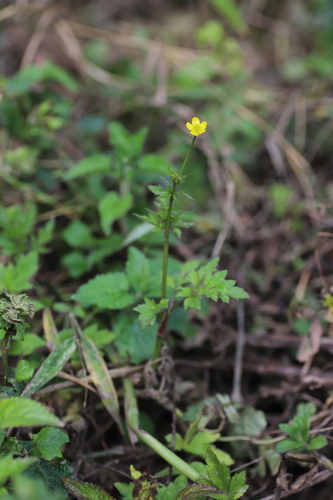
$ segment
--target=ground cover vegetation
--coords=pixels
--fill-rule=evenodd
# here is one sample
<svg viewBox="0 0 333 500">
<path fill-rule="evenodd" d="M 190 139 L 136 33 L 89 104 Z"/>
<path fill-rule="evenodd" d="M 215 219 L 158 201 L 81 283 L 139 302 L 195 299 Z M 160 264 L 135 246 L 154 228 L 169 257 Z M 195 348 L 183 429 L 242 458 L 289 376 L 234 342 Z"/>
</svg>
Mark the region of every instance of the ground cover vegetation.
<svg viewBox="0 0 333 500">
<path fill-rule="evenodd" d="M 329 499 L 332 486 L 332 333 L 333 311 L 332 276 L 332 183 L 330 170 L 333 105 L 331 94 L 333 63 L 331 55 L 333 10 L 331 1 L 211 0 L 41 2 L 32 0 L 25 2 L 3 2 L 0 9 L 1 65 L 0 94 L 0 357 L 0 498 L 11 500 L 132 500 L 186 500 L 211 498 L 230 500 Z"/>
</svg>

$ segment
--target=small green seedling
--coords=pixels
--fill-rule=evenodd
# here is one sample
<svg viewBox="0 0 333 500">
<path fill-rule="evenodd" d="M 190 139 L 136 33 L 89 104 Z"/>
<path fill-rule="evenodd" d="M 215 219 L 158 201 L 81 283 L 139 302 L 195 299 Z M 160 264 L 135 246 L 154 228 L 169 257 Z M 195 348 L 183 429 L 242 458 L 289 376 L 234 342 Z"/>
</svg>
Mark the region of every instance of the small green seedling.
<svg viewBox="0 0 333 500">
<path fill-rule="evenodd" d="M 285 439 L 276 445 L 276 452 L 283 453 L 293 451 L 308 450 L 306 451 L 316 450 L 326 446 L 327 442 L 326 438 L 323 436 L 317 436 L 310 439 L 310 417 L 315 414 L 316 410 L 315 405 L 310 403 L 303 405 L 299 405 L 298 411 L 291 424 L 280 424 L 279 429 L 291 437 L 286 439 Z"/>
<path fill-rule="evenodd" d="M 206 454 L 206 470 L 208 479 L 203 478 L 202 482 L 192 484 L 183 489 L 177 496 L 175 500 L 184 500 L 189 498 L 193 499 L 204 496 L 208 496 L 216 499 L 235 500 L 241 497 L 249 487 L 245 484 L 246 478 L 246 474 L 244 470 L 231 476 L 229 468 L 224 462 L 220 462 L 212 450 L 209 447 Z"/>
</svg>

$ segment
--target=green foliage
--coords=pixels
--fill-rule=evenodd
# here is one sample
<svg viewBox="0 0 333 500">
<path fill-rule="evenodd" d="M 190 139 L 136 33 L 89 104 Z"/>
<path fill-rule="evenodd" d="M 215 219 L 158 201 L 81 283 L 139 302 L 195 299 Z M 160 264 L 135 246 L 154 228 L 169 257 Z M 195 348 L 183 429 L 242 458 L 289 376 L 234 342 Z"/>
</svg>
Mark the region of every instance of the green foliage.
<svg viewBox="0 0 333 500">
<path fill-rule="evenodd" d="M 69 478 L 63 478 L 63 483 L 68 492 L 80 500 L 114 500 L 112 496 L 110 495 L 102 488 L 93 484 L 88 483 Z"/>
<path fill-rule="evenodd" d="M 50 425 L 62 427 L 63 425 L 59 419 L 48 410 L 42 404 L 32 400 L 16 397 L 10 397 L 0 400 L 0 427 L 2 428 L 26 426 L 39 426 Z"/>
<path fill-rule="evenodd" d="M 23 254 L 18 257 L 15 264 L 11 263 L 7 265 L 0 263 L 0 287 L 5 289 L 9 292 L 18 293 L 31 288 L 32 286 L 30 282 L 29 282 L 38 270 L 38 256 L 37 252 L 33 251 L 27 254 Z"/>
<path fill-rule="evenodd" d="M 291 437 L 287 439 L 285 439 L 276 445 L 276 452 L 283 453 L 293 450 L 315 450 L 326 446 L 328 440 L 323 436 L 319 436 L 310 438 L 310 418 L 316 411 L 316 406 L 312 403 L 308 403 L 303 405 L 299 405 L 298 410 L 291 424 L 280 424 L 279 429 Z"/>
<path fill-rule="evenodd" d="M 61 477 L 73 477 L 73 471 L 66 460 L 60 460 L 62 456 L 60 449 L 64 443 L 68 442 L 69 438 L 62 430 L 51 427 L 46 427 L 32 437 L 32 441 L 21 441 L 14 437 L 5 437 L 0 447 L 0 483 L 3 487 L 3 496 L 0 492 L 0 498 L 14 498 L 18 500 L 34 500 L 39 497 L 37 490 L 41 490 L 44 494 L 43 500 L 53 499 L 68 498 L 63 495 L 52 496 L 49 490 L 61 492 L 65 492 L 64 488 L 61 481 Z M 21 482 L 25 481 L 28 486 L 25 497 L 21 489 Z M 8 491 L 14 491 L 15 497 L 9 496 Z M 36 497 L 32 496 L 35 489 L 36 491 Z M 30 425 L 29 414 L 27 424 Z M 25 403 L 35 403 L 29 400 Z M 30 477 L 35 479 L 31 483 Z M 17 424 L 13 419 L 13 425 Z"/>
<path fill-rule="evenodd" d="M 62 344 L 55 348 L 40 366 L 37 372 L 24 389 L 21 396 L 28 397 L 36 392 L 45 385 L 53 378 L 55 377 L 69 359 L 76 349 L 76 344 L 73 338 L 70 338 L 65 340 Z"/>
<path fill-rule="evenodd" d="M 108 237 L 111 233 L 111 228 L 114 221 L 119 219 L 128 212 L 128 211 L 132 206 L 132 195 L 129 193 L 125 194 L 122 196 L 115 192 L 111 191 L 104 196 L 100 201 L 98 205 L 98 208 L 101 220 L 101 224 L 104 234 Z"/>
<path fill-rule="evenodd" d="M 80 287 L 77 293 L 72 296 L 72 298 L 81 302 L 84 307 L 93 305 L 100 308 L 115 309 L 122 309 L 132 304 L 135 300 L 134 295 L 130 294 L 129 291 L 130 285 L 126 274 L 121 272 L 114 272 L 101 275 L 98 275 L 86 284 Z"/>
<path fill-rule="evenodd" d="M 245 483 L 246 479 L 245 471 L 232 475 L 231 477 L 230 470 L 224 462 L 220 462 L 210 447 L 208 449 L 206 455 L 206 472 L 208 479 L 202 478 L 202 482 L 192 484 L 183 489 L 177 496 L 175 500 L 191 500 L 203 496 L 208 496 L 216 499 L 235 500 L 243 495 L 246 491 L 248 487 Z"/>
<path fill-rule="evenodd" d="M 149 299 L 145 299 L 145 303 L 138 306 L 133 309 L 134 311 L 139 312 L 139 320 L 144 328 L 149 325 L 155 325 L 157 315 L 163 311 L 165 311 L 167 308 L 169 300 L 167 299 L 162 299 L 157 303 L 153 300 Z"/>
<path fill-rule="evenodd" d="M 226 280 L 227 271 L 217 271 L 218 257 L 207 264 L 200 267 L 199 261 L 193 261 L 184 265 L 182 269 L 183 273 L 181 282 L 177 287 L 177 297 L 184 299 L 184 305 L 185 309 L 191 308 L 200 309 L 201 305 L 202 295 L 215 301 L 219 299 L 229 304 L 230 298 L 240 299 L 249 298 L 248 294 L 240 288 L 235 286 L 235 280 Z"/>
<path fill-rule="evenodd" d="M 46 459 L 47 460 L 51 460 L 56 457 L 62 458 L 62 454 L 60 449 L 66 442 L 70 442 L 68 436 L 61 430 L 57 428 L 51 427 L 44 427 L 38 434 L 34 434 L 32 441 L 33 445 L 32 450 L 32 454 L 37 457 Z"/>
<path fill-rule="evenodd" d="M 32 480 L 31 478 L 27 477 L 27 475 L 22 474 L 14 477 L 12 486 L 10 494 L 7 490 L 0 492 L 0 496 L 1 500 L 67 500 L 68 496 L 65 491 L 61 492 L 59 491 L 52 493 L 48 488 L 43 480 L 37 479 Z"/>
</svg>

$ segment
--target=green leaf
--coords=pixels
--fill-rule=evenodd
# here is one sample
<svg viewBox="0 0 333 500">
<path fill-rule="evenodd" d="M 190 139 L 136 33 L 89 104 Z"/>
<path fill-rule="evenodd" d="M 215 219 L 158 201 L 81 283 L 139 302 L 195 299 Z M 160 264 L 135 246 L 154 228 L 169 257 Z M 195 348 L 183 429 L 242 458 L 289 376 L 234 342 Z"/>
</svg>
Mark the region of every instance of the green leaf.
<svg viewBox="0 0 333 500">
<path fill-rule="evenodd" d="M 130 134 L 120 122 L 114 121 L 108 125 L 109 139 L 110 144 L 116 149 L 118 156 L 123 157 L 133 157 L 138 156 L 141 154 L 144 142 L 148 132 L 148 129 L 145 127 L 141 129 L 135 134 Z"/>
<path fill-rule="evenodd" d="M 277 444 L 276 449 L 277 453 L 284 453 L 288 451 L 295 450 L 299 450 L 305 447 L 305 443 L 301 442 L 291 439 L 285 439 Z"/>
<path fill-rule="evenodd" d="M 128 279 L 130 283 L 133 287 L 137 293 L 146 291 L 149 284 L 150 278 L 150 268 L 148 259 L 144 255 L 143 253 L 134 247 L 129 247 L 128 252 L 128 259 L 126 263 L 126 271 Z"/>
<path fill-rule="evenodd" d="M 138 164 L 139 169 L 148 172 L 156 173 L 162 175 L 166 174 L 170 165 L 168 161 L 163 157 L 153 154 L 148 154 L 143 156 L 139 159 Z"/>
<path fill-rule="evenodd" d="M 21 359 L 18 363 L 15 370 L 15 379 L 18 381 L 23 381 L 31 378 L 33 374 L 34 370 L 34 368 L 27 360 Z"/>
<path fill-rule="evenodd" d="M 10 397 L 0 401 L 0 428 L 16 427 L 43 426 L 49 425 L 59 427 L 63 427 L 62 422 L 54 415 L 50 412 L 41 404 L 35 401 L 28 399 L 16 397 Z"/>
<path fill-rule="evenodd" d="M 210 448 L 208 448 L 206 453 L 207 473 L 210 480 L 216 488 L 227 493 L 229 492 L 230 474 L 229 469 L 225 463 L 219 461 L 216 456 Z"/>
<path fill-rule="evenodd" d="M 38 256 L 37 252 L 33 251 L 25 255 L 20 255 L 17 260 L 16 264 L 11 263 L 7 265 L 0 263 L 0 289 L 5 289 L 9 292 L 18 293 L 31 288 L 32 286 L 28 280 L 30 280 L 38 270 Z"/>
<path fill-rule="evenodd" d="M 319 436 L 312 438 L 309 442 L 309 443 L 306 447 L 307 450 L 314 450 L 319 449 L 326 446 L 327 444 L 327 439 L 323 436 Z"/>
<path fill-rule="evenodd" d="M 119 219 L 126 214 L 128 210 L 132 207 L 133 200 L 132 199 L 132 195 L 128 193 L 121 195 L 114 191 L 110 191 L 98 202 L 98 208 L 101 220 L 101 224 L 104 234 L 108 237 L 111 233 L 111 227 L 114 221 Z"/>
<path fill-rule="evenodd" d="M 220 434 L 212 432 L 208 430 L 204 430 L 196 433 L 190 442 L 190 443 L 185 446 L 185 450 L 191 453 L 205 457 L 208 448 L 210 444 L 211 444 L 217 440 Z"/>
<path fill-rule="evenodd" d="M 51 460 L 56 457 L 62 458 L 62 454 L 60 450 L 61 446 L 69 441 L 67 434 L 60 429 L 53 427 L 45 427 L 38 433 L 33 435 L 32 441 L 33 443 L 32 454 L 37 457 L 46 459 L 47 460 Z"/>
<path fill-rule="evenodd" d="M 156 316 L 162 311 L 167 310 L 169 299 L 162 299 L 157 303 L 151 299 L 145 298 L 145 303 L 137 306 L 133 310 L 140 313 L 139 316 L 139 320 L 144 328 L 149 325 L 153 325 L 156 321 Z"/>
<path fill-rule="evenodd" d="M 71 91 L 76 92 L 79 87 L 77 83 L 70 75 L 67 71 L 53 63 L 52 61 L 46 61 L 42 64 L 35 65 L 33 64 L 23 68 L 12 77 L 7 84 L 6 91 L 10 93 L 14 93 L 18 95 L 28 93 L 31 86 L 37 82 L 44 81 L 55 81 Z"/>
<path fill-rule="evenodd" d="M 93 341 L 84 335 L 80 336 L 83 357 L 88 370 L 91 376 L 93 382 L 105 407 L 117 424 L 121 433 L 122 431 L 122 426 L 119 411 L 119 405 L 117 393 L 112 379 L 109 374 L 106 364 L 98 349 L 95 345 Z"/>
<path fill-rule="evenodd" d="M 115 482 L 117 483 L 114 484 L 120 493 L 122 497 L 122 500 L 133 500 L 133 496 L 132 494 L 134 487 L 134 483 L 125 484 L 125 483 Z"/>
<path fill-rule="evenodd" d="M 113 332 L 116 336 L 115 344 L 121 357 L 124 359 L 129 359 L 136 364 L 153 357 L 156 339 L 157 329 L 156 325 L 147 327 L 143 329 L 139 321 L 132 318 L 123 316 L 114 324 Z"/>
<path fill-rule="evenodd" d="M 77 293 L 72 296 L 73 299 L 81 302 L 84 307 L 95 305 L 100 308 L 115 309 L 122 309 L 132 304 L 135 300 L 134 295 L 127 293 L 129 288 L 128 280 L 125 274 L 120 272 L 113 272 L 115 273 L 100 274 L 80 287 Z"/>
<path fill-rule="evenodd" d="M 175 500 L 175 499 L 180 492 L 182 490 L 187 487 L 188 483 L 187 479 L 183 476 L 178 476 L 172 481 L 167 485 L 162 485 L 158 488 L 157 493 L 156 500 Z"/>
<path fill-rule="evenodd" d="M 75 179 L 79 177 L 85 177 L 89 175 L 96 175 L 105 174 L 110 172 L 110 168 L 111 160 L 109 156 L 102 154 L 96 154 L 82 160 L 64 174 L 63 177 L 66 181 Z"/>
<path fill-rule="evenodd" d="M 154 228 L 154 226 L 146 222 L 143 222 L 136 226 L 133 230 L 129 232 L 127 236 L 121 245 L 121 249 L 133 243 L 152 231 Z"/>
<path fill-rule="evenodd" d="M 59 492 L 66 493 L 66 491 L 62 481 L 64 478 L 73 477 L 73 471 L 68 462 L 63 459 L 55 458 L 51 461 L 40 459 L 31 465 L 28 469 L 24 471 L 24 475 L 25 479 L 28 477 L 33 479 L 35 483 L 37 479 L 47 485 L 50 490 Z"/>
<path fill-rule="evenodd" d="M 245 22 L 239 9 L 237 5 L 234 0 L 209 0 L 215 9 L 226 18 L 234 29 L 240 33 L 244 33 L 246 26 Z"/>
<path fill-rule="evenodd" d="M 248 488 L 249 487 L 245 484 L 246 480 L 246 473 L 247 472 L 243 471 L 233 475 L 230 482 L 229 491 L 229 496 L 230 500 L 234 500 L 240 497 L 245 493 Z"/>
<path fill-rule="evenodd" d="M 35 460 L 35 459 L 31 457 L 20 458 L 14 457 L 10 454 L 7 455 L 0 457 L 0 485 L 4 485 L 8 480 L 10 478 L 19 474 L 29 467 Z"/>
<path fill-rule="evenodd" d="M 76 344 L 74 338 L 70 338 L 65 340 L 62 344 L 52 351 L 42 364 L 32 379 L 24 389 L 21 396 L 29 397 L 45 385 L 61 371 L 64 366 L 76 349 Z"/>
<path fill-rule="evenodd" d="M 190 308 L 201 310 L 201 300 L 199 296 L 193 296 L 186 298 L 184 301 L 184 306 L 185 310 L 188 310 Z"/>
<path fill-rule="evenodd" d="M 69 478 L 64 478 L 63 483 L 68 492 L 80 500 L 116 500 L 110 495 L 102 488 L 93 484 L 88 483 Z"/>
<path fill-rule="evenodd" d="M 23 355 L 25 356 L 30 354 L 38 348 L 43 347 L 47 344 L 43 339 L 35 334 L 31 333 L 26 333 L 23 340 L 18 340 L 13 342 L 8 350 L 8 354 L 15 356 L 18 355 Z"/>
<path fill-rule="evenodd" d="M 67 244 L 73 248 L 89 248 L 92 244 L 93 240 L 89 226 L 78 220 L 75 220 L 70 223 L 62 233 L 63 237 Z"/>
<path fill-rule="evenodd" d="M 175 500 L 193 500 L 197 498 L 208 497 L 225 499 L 227 498 L 226 494 L 213 486 L 201 483 L 194 483 L 181 490 L 177 496 Z"/>
<path fill-rule="evenodd" d="M 264 412 L 260 410 L 257 410 L 251 407 L 245 407 L 239 410 L 239 419 L 236 423 L 231 426 L 231 435 L 246 436 L 254 436 L 259 434 L 265 429 L 267 425 L 267 421 Z"/>
</svg>

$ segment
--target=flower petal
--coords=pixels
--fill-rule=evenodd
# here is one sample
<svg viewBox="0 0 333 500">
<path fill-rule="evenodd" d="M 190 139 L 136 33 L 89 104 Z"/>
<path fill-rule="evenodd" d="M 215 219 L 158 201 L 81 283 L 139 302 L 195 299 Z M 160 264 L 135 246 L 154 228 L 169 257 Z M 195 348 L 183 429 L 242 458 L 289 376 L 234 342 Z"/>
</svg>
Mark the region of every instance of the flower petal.
<svg viewBox="0 0 333 500">
<path fill-rule="evenodd" d="M 192 119 L 192 123 L 193 125 L 198 124 L 200 124 L 200 119 L 197 117 L 193 117 Z"/>
<path fill-rule="evenodd" d="M 191 131 L 193 127 L 193 125 L 191 123 L 187 122 L 186 125 L 187 128 Z"/>
</svg>

